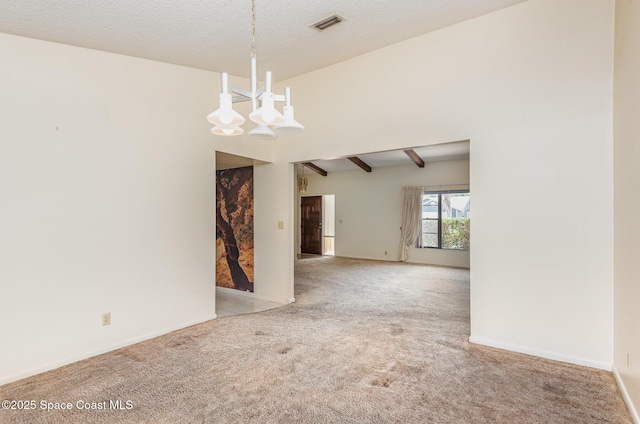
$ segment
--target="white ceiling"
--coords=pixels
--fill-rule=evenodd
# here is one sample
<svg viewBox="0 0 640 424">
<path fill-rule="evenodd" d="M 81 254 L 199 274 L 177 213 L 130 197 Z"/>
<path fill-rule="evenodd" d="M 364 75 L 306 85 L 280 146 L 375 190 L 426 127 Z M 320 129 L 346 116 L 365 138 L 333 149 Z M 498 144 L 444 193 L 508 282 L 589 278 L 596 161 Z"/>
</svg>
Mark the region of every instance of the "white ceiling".
<svg viewBox="0 0 640 424">
<path fill-rule="evenodd" d="M 439 161 L 461 159 L 469 158 L 470 148 L 470 142 L 467 140 L 463 141 L 453 142 L 412 148 L 425 163 Z M 381 167 L 409 165 L 414 163 L 406 153 L 402 150 L 389 151 L 372 153 L 357 155 L 358 158 L 362 160 L 374 170 Z M 336 172 L 357 170 L 362 169 L 347 158 L 340 158 L 328 160 L 315 160 L 311 162 L 328 172 Z M 311 172 L 307 170 L 304 172 Z"/>
<path fill-rule="evenodd" d="M 144 58 L 240 76 L 248 77 L 251 39 L 251 0 L 0 0 L 0 32 Z M 355 1 L 335 0 L 256 0 L 257 28 L 257 52 L 259 72 L 271 70 L 276 81 L 285 79 L 331 65 L 388 45 L 519 3 L 526 0 L 366 0 Z M 332 14 L 342 15 L 346 21 L 321 32 L 307 26 Z"/>
</svg>

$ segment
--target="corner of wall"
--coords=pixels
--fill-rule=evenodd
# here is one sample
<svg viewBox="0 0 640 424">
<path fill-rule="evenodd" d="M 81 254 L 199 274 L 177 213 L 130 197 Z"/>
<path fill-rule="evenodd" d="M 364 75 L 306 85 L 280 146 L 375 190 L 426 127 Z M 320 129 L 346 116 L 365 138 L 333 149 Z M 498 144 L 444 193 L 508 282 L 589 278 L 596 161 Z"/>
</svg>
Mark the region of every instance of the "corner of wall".
<svg viewBox="0 0 640 424">
<path fill-rule="evenodd" d="M 613 368 L 613 372 L 616 382 L 621 393 L 625 403 L 635 424 L 640 424 L 640 417 L 631 398 L 623 381 L 617 369 L 614 364 Z"/>
</svg>

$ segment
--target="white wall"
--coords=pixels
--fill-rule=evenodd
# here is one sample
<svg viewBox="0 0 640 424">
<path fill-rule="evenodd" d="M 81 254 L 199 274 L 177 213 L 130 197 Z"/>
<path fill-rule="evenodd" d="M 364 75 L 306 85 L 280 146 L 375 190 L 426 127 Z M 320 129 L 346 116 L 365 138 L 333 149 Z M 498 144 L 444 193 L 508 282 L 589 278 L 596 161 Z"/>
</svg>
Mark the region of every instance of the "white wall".
<svg viewBox="0 0 640 424">
<path fill-rule="evenodd" d="M 0 321 L 3 325 L 0 355 L 0 384 L 177 328 L 215 317 L 215 220 L 214 150 L 205 116 L 212 110 L 217 79 L 212 73 L 106 53 L 0 34 L 0 194 Z M 112 312 L 112 325 L 101 327 L 101 313 Z"/>
<path fill-rule="evenodd" d="M 355 170 L 331 173 L 324 177 L 314 173 L 305 173 L 309 180 L 309 187 L 304 196 L 336 194 L 336 231 L 335 236 L 336 256 L 395 261 L 399 260 L 400 229 L 402 218 L 402 186 L 424 186 L 435 190 L 442 189 L 450 189 L 452 184 L 464 188 L 469 188 L 469 160 L 456 160 L 452 161 L 429 162 L 423 169 L 413 165 L 376 168 L 369 174 L 359 169 Z M 469 251 L 461 251 L 430 249 L 412 249 L 408 262 L 463 267 L 469 268 Z M 300 246 L 299 220 L 296 225 L 297 233 L 297 248 Z M 295 216 L 300 220 L 299 205 Z"/>
<path fill-rule="evenodd" d="M 638 276 L 638 264 L 640 233 L 640 223 L 638 215 L 640 208 L 640 198 L 637 193 L 640 182 L 640 90 L 640 1 L 616 1 L 615 61 L 614 100 L 614 180 L 615 186 L 614 209 L 614 278 L 615 282 L 614 351 L 614 365 L 616 374 L 626 396 L 627 401 L 634 414 L 636 422 L 640 423 L 638 412 L 640 408 L 640 308 L 638 304 L 640 297 L 640 287 Z M 631 356 L 630 364 L 627 363 L 627 353 Z"/>
<path fill-rule="evenodd" d="M 292 195 L 294 191 L 293 180 L 294 167 L 290 164 L 279 162 L 254 166 L 254 199 L 255 203 L 254 220 L 254 246 L 255 262 L 254 293 L 261 298 L 287 303 L 294 301 L 294 290 L 292 278 L 294 270 L 294 240 L 293 213 L 294 207 Z M 282 181 L 282 184 L 274 185 L 272 181 Z M 281 230 L 278 225 L 280 221 L 284 225 Z"/>
<path fill-rule="evenodd" d="M 607 369 L 613 362 L 613 209 L 593 206 L 613 203 L 612 124 L 613 0 L 533 0 L 437 31 L 286 81 L 295 92 L 296 118 L 308 128 L 302 135 L 278 138 L 276 157 L 295 162 L 467 139 L 471 140 L 470 180 L 474 203 L 471 264 L 471 341 Z M 287 205 L 272 205 L 284 215 Z M 274 186 L 290 181 L 272 181 Z"/>
</svg>

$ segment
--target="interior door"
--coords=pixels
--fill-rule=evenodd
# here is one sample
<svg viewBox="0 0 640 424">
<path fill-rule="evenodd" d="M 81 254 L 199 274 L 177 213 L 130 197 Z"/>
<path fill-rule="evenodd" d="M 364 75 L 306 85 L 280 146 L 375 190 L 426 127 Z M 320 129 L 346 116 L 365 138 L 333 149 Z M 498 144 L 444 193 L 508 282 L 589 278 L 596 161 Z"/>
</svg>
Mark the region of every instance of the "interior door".
<svg viewBox="0 0 640 424">
<path fill-rule="evenodd" d="M 301 197 L 301 253 L 322 255 L 322 196 Z"/>
</svg>

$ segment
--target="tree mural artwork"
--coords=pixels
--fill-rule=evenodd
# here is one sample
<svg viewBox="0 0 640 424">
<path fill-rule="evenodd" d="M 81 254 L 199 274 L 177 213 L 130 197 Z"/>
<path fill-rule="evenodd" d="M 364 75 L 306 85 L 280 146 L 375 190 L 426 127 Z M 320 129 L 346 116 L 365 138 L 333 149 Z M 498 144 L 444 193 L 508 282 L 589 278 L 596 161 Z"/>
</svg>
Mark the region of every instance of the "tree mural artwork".
<svg viewBox="0 0 640 424">
<path fill-rule="evenodd" d="M 245 167 L 218 171 L 216 181 L 216 216 L 217 238 L 224 247 L 224 251 L 217 262 L 217 285 L 253 292 L 254 287 L 253 278 L 253 167 Z M 223 256 L 227 266 L 221 261 Z"/>
</svg>

